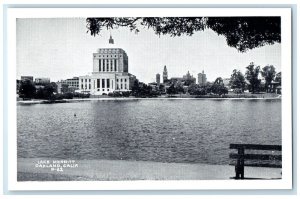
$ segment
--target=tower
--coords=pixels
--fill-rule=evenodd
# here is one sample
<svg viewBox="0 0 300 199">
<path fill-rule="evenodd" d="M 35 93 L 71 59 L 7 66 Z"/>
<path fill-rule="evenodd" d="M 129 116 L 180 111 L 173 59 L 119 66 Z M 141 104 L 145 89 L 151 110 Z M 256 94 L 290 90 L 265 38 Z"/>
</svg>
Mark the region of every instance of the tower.
<svg viewBox="0 0 300 199">
<path fill-rule="evenodd" d="M 156 74 L 156 83 L 159 84 L 160 84 L 160 74 L 158 74 L 160 73 Z"/>
<path fill-rule="evenodd" d="M 110 44 L 114 44 L 114 40 L 110 34 L 109 43 Z"/>
<path fill-rule="evenodd" d="M 207 80 L 206 75 L 204 72 L 204 69 L 201 74 L 200 72 L 198 75 L 198 83 L 200 86 L 204 86 L 205 85 Z"/>
<path fill-rule="evenodd" d="M 163 74 L 163 83 L 165 83 L 168 79 L 168 72 L 165 64 Z"/>
</svg>

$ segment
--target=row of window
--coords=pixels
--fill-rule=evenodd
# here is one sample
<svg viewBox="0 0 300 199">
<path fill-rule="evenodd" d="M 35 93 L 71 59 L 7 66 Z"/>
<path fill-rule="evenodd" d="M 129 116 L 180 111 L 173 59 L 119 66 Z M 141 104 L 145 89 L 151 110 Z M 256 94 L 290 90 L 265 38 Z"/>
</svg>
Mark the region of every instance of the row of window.
<svg viewBox="0 0 300 199">
<path fill-rule="evenodd" d="M 123 81 L 122 77 L 120 80 L 121 84 Z M 127 79 L 124 79 L 124 82 L 127 82 Z M 117 79 L 117 82 L 119 82 L 119 79 Z"/>
<path fill-rule="evenodd" d="M 94 81 L 94 88 L 98 88 L 99 91 L 99 88 L 110 88 L 114 89 L 114 83 L 112 79 L 110 82 L 110 79 L 96 79 L 98 80 Z M 87 85 L 87 79 L 84 80 L 84 82 L 82 78 L 81 80 L 82 84 L 81 85 L 81 89 L 91 89 L 91 79 L 88 79 L 88 83 L 89 82 Z M 121 82 L 120 86 L 118 83 L 117 86 L 117 90 L 121 89 L 121 91 L 124 87 L 124 89 L 128 89 L 126 82 L 127 82 L 127 79 L 124 79 L 124 84 L 122 83 L 123 81 L 123 79 L 120 79 Z M 119 82 L 119 79 L 117 79 L 117 82 Z M 82 83 L 85 82 L 85 84 Z M 101 86 L 100 84 L 101 82 Z"/>
<path fill-rule="evenodd" d="M 102 58 L 100 57 L 104 58 L 108 57 L 106 58 L 111 57 L 112 58 L 113 57 L 117 58 L 118 56 L 116 55 L 100 55 L 97 57 Z M 121 55 L 118 57 L 122 57 L 122 55 Z M 95 55 L 94 57 L 96 57 Z"/>
<path fill-rule="evenodd" d="M 103 72 L 108 71 L 117 71 L 117 61 L 116 59 L 110 60 L 103 59 L 99 59 L 99 69 L 100 73 L 102 70 Z M 109 67 L 110 65 L 110 69 Z"/>
</svg>

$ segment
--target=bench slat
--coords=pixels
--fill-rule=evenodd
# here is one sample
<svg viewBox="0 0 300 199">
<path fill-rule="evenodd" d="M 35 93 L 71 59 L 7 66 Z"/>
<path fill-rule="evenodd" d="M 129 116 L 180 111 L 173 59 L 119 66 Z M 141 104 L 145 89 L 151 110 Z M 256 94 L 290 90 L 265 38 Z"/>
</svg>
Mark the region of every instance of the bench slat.
<svg viewBox="0 0 300 199">
<path fill-rule="evenodd" d="M 230 144 L 230 149 L 238 149 L 242 148 L 244 149 L 261 150 L 275 150 L 280 151 L 282 150 L 282 146 L 280 145 L 266 145 L 250 144 Z"/>
<path fill-rule="evenodd" d="M 233 154 L 231 153 L 229 157 L 232 159 L 240 159 L 240 158 L 252 160 L 280 160 L 281 162 L 282 158 L 282 155 L 275 155 L 263 154 L 265 155 L 259 154 L 246 154 L 242 155 L 238 154 Z"/>
</svg>

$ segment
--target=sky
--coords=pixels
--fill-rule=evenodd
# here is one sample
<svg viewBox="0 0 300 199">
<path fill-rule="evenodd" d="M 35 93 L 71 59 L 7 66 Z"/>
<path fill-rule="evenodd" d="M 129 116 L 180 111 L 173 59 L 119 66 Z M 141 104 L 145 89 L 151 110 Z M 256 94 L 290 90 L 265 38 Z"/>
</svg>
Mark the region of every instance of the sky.
<svg viewBox="0 0 300 199">
<path fill-rule="evenodd" d="M 17 19 L 17 78 L 20 79 L 20 76 L 48 77 L 52 81 L 57 81 L 78 76 L 91 74 L 93 67 L 93 54 L 100 48 L 107 47 L 110 34 L 112 35 L 116 46 L 125 50 L 129 59 L 129 73 L 133 74 L 141 81 L 147 83 L 155 81 L 156 74 L 160 73 L 162 79 L 162 73 L 165 64 L 167 67 L 169 78 L 174 77 L 181 77 L 189 71 L 195 78 L 203 69 L 207 77 L 208 81 L 213 81 L 218 77 L 229 78 L 234 69 L 240 70 L 244 74 L 247 66 L 252 62 L 256 65 L 263 67 L 267 65 L 272 65 L 276 68 L 276 72 L 281 72 L 281 44 L 269 45 L 251 50 L 244 53 L 239 52 L 234 48 L 227 46 L 225 36 L 219 36 L 211 30 L 207 30 L 198 32 L 191 36 L 171 37 L 168 35 L 157 36 L 152 29 L 141 28 L 138 35 L 126 28 L 122 28 L 111 30 L 104 30 L 97 36 L 91 36 L 87 31 L 85 18 L 63 18 L 33 19 L 27 18 L 25 19 Z"/>
</svg>

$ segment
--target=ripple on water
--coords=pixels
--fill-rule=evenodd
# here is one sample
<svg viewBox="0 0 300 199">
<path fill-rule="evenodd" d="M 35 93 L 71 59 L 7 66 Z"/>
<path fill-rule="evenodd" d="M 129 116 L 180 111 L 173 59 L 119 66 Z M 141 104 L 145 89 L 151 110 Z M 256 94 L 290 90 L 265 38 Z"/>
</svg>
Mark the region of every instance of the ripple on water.
<svg viewBox="0 0 300 199">
<path fill-rule="evenodd" d="M 229 143 L 281 144 L 281 100 L 261 100 L 137 100 L 125 101 L 104 101 L 55 104 L 40 104 L 29 106 L 17 106 L 18 152 L 18 157 L 39 157 L 73 159 L 102 159 L 137 160 L 167 162 L 180 162 L 220 164 L 228 164 Z"/>
</svg>

